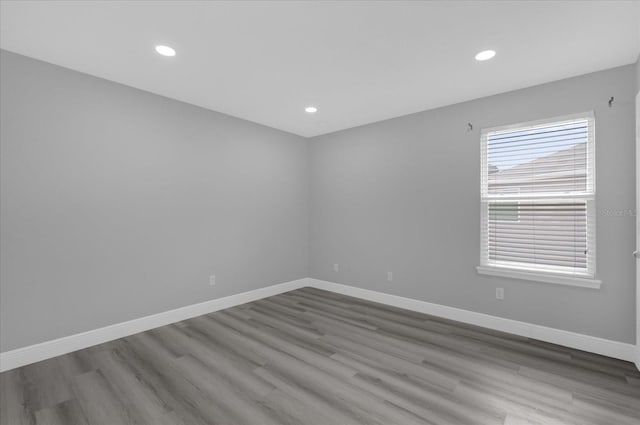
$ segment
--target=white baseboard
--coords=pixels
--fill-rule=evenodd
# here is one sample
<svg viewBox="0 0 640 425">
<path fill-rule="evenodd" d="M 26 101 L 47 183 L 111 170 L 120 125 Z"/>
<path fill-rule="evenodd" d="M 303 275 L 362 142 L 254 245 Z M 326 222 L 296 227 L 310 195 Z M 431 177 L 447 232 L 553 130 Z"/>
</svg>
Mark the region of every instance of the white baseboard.
<svg viewBox="0 0 640 425">
<path fill-rule="evenodd" d="M 148 330 L 275 295 L 308 286 L 414 311 L 540 340 L 632 362 L 636 360 L 636 349 L 634 345 L 499 317 L 355 287 L 311 278 L 304 278 L 187 306 L 164 312 L 25 347 L 0 353 L 0 372 L 12 369 Z"/>
<path fill-rule="evenodd" d="M 336 283 L 309 278 L 309 286 L 388 305 L 487 328 L 556 344 L 632 362 L 635 362 L 635 345 L 548 327 L 456 308 L 398 296 Z"/>
<path fill-rule="evenodd" d="M 261 299 L 307 286 L 308 278 L 303 278 L 250 291 L 183 307 L 80 333 L 13 350 L 0 353 L 0 372 L 8 370 L 106 342 L 209 313 Z"/>
</svg>

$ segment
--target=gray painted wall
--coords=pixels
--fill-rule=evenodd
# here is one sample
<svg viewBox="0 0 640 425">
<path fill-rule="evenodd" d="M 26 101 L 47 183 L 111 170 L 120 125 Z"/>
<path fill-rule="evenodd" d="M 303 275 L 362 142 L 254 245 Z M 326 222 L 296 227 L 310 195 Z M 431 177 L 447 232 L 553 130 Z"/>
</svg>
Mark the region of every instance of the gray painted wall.
<svg viewBox="0 0 640 425">
<path fill-rule="evenodd" d="M 636 92 L 640 92 L 640 56 L 639 56 L 636 63 Z"/>
<path fill-rule="evenodd" d="M 614 214 L 634 207 L 634 111 L 632 89 L 640 77 L 636 64 L 381 122 L 304 141 L 299 137 L 4 51 L 0 53 L 0 167 L 1 199 L 0 352 L 195 303 L 308 276 L 631 343 L 634 337 L 633 218 Z M 479 128 L 594 109 L 596 114 L 598 209 L 598 275 L 604 282 L 601 291 L 476 275 L 479 253 Z M 495 286 L 506 287 L 506 299 L 499 303 L 494 296 Z M 216 273 L 218 286 L 208 287 L 208 275 Z M 394 283 L 385 283 L 386 271 L 394 272 Z M 617 100 L 611 110 L 605 103 L 612 94 Z M 466 122 L 474 123 L 473 132 L 466 132 Z M 333 263 L 340 263 L 340 272 L 332 272 Z"/>
<path fill-rule="evenodd" d="M 634 209 L 634 106 L 635 64 L 389 120 L 314 138 L 311 143 L 310 276 L 317 278 L 513 319 L 630 343 L 635 339 L 635 293 L 633 249 L 634 245 L 634 218 L 622 212 Z M 479 264 L 480 228 L 480 129 L 579 112 L 594 110 L 596 118 L 597 215 L 597 276 L 604 281 L 602 288 L 597 290 L 476 275 L 475 266 Z M 495 287 L 505 287 L 505 301 L 495 300 Z M 394 282 L 386 283 L 386 271 L 393 271 Z M 616 99 L 613 109 L 606 104 L 611 95 Z M 333 263 L 340 264 L 340 272 L 333 272 Z M 473 123 L 474 131 L 467 132 L 467 122 Z"/>
<path fill-rule="evenodd" d="M 308 220 L 308 142 L 300 137 L 3 51 L 0 55 L 1 199 L 0 351 L 4 351 L 203 301 L 307 276 Z M 217 287 L 208 286 L 208 275 L 216 273 Z"/>
</svg>

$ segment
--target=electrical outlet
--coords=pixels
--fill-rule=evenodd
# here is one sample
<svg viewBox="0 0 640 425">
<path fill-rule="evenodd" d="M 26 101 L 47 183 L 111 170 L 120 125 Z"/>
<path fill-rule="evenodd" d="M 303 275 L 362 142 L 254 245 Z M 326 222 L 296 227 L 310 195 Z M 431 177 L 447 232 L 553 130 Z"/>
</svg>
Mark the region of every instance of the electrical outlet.
<svg viewBox="0 0 640 425">
<path fill-rule="evenodd" d="M 496 288 L 496 299 L 500 300 L 504 300 L 504 288 Z"/>
<path fill-rule="evenodd" d="M 216 284 L 216 279 L 215 275 L 211 275 L 210 277 L 209 275 L 209 285 L 211 286 L 215 286 Z"/>
<path fill-rule="evenodd" d="M 337 263 L 333 265 L 333 268 L 334 272 L 338 272 L 339 270 L 339 263 L 338 265 Z"/>
<path fill-rule="evenodd" d="M 387 280 L 388 282 L 392 282 L 393 280 L 393 272 L 388 271 L 387 274 Z"/>
</svg>

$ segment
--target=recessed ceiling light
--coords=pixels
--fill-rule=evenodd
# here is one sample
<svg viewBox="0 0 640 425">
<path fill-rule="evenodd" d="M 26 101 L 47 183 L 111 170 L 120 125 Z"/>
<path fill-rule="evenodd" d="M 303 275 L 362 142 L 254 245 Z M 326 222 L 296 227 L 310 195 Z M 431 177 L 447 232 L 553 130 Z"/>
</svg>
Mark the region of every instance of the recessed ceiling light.
<svg viewBox="0 0 640 425">
<path fill-rule="evenodd" d="M 496 52 L 492 50 L 486 50 L 478 53 L 475 57 L 475 59 L 479 61 L 483 61 L 488 60 L 492 58 L 496 55 Z"/>
<path fill-rule="evenodd" d="M 317 112 L 318 109 L 316 107 L 312 106 L 308 106 L 305 108 L 305 112 L 309 113 L 313 113 Z"/>
<path fill-rule="evenodd" d="M 176 50 L 168 46 L 162 45 L 157 45 L 155 48 L 156 52 L 164 56 L 172 57 L 176 55 Z"/>
</svg>

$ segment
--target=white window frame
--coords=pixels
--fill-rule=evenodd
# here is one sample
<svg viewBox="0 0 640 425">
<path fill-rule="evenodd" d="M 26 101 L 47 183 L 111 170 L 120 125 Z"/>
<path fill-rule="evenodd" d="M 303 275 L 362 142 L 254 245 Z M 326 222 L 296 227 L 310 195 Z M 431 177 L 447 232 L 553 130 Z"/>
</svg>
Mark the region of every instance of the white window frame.
<svg viewBox="0 0 640 425">
<path fill-rule="evenodd" d="M 595 184 L 596 180 L 595 153 L 595 117 L 593 111 L 582 113 L 560 116 L 539 120 L 481 129 L 481 228 L 480 247 L 480 265 L 476 267 L 478 274 L 503 277 L 598 289 L 602 282 L 596 278 L 596 227 Z M 587 144 L 587 172 L 591 171 L 591 178 L 587 178 L 587 194 L 569 194 L 558 196 L 558 200 L 577 199 L 586 201 L 588 227 L 592 231 L 587 242 L 589 249 L 587 271 L 583 274 L 574 274 L 541 270 L 536 270 L 535 266 L 524 264 L 520 267 L 512 263 L 508 265 L 490 264 L 488 250 L 488 239 L 485 235 L 488 224 L 488 202 L 497 200 L 514 201 L 513 197 L 488 194 L 488 157 L 487 146 L 489 133 L 508 130 L 529 128 L 547 124 L 567 122 L 586 118 L 589 122 L 589 128 Z M 537 198 L 534 196 L 519 199 L 529 201 Z M 540 199 L 550 199 L 544 196 Z"/>
</svg>

